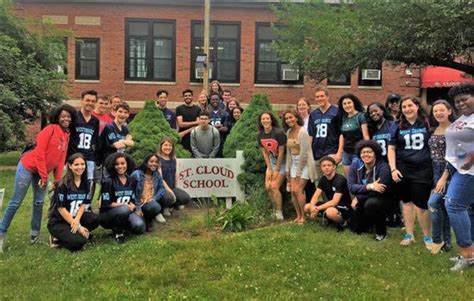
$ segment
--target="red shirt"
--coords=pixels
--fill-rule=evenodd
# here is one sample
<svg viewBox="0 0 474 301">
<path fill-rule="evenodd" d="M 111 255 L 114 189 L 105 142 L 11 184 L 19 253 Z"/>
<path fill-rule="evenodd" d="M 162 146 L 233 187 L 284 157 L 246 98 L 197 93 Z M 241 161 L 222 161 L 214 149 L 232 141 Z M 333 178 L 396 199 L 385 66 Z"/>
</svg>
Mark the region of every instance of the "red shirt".
<svg viewBox="0 0 474 301">
<path fill-rule="evenodd" d="M 94 111 L 92 111 L 92 115 L 93 115 L 98 118 L 100 123 L 99 124 L 99 133 L 103 133 L 102 132 L 106 124 L 112 122 L 114 119 L 109 116 L 109 114 L 105 113 L 107 114 L 100 115 Z"/>
<path fill-rule="evenodd" d="M 48 175 L 50 172 L 54 170 L 55 183 L 61 179 L 66 157 L 69 140 L 69 131 L 65 131 L 57 124 L 52 124 L 45 127 L 36 137 L 36 147 L 31 151 L 26 153 L 20 160 L 24 167 L 31 172 L 39 175 L 44 183 L 47 181 Z"/>
</svg>

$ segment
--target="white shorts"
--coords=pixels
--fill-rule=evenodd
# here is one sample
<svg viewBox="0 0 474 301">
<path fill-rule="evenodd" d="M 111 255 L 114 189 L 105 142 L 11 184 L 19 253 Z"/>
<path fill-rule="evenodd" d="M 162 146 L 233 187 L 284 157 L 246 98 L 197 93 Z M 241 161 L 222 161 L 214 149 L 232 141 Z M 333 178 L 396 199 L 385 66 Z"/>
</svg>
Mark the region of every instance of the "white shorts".
<svg viewBox="0 0 474 301">
<path fill-rule="evenodd" d="M 299 162 L 300 155 L 291 155 L 291 159 L 290 176 L 292 178 L 296 178 L 296 173 Z M 302 179 L 304 179 L 308 180 L 309 178 L 309 173 L 308 168 L 309 167 L 305 166 L 302 171 L 301 176 Z"/>
</svg>

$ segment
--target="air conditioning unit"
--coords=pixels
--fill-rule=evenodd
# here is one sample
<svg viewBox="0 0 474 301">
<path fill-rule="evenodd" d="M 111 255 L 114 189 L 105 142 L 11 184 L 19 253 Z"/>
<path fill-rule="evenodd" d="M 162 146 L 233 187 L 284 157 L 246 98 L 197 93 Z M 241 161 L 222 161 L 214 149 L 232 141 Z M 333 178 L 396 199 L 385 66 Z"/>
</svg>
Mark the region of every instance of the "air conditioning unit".
<svg viewBox="0 0 474 301">
<path fill-rule="evenodd" d="M 290 69 L 284 68 L 286 69 L 282 69 L 282 80 L 285 81 L 295 81 L 299 80 L 299 70 L 297 69 Z"/>
<path fill-rule="evenodd" d="M 381 78 L 381 70 L 377 69 L 362 69 L 362 80 L 380 80 Z"/>
<path fill-rule="evenodd" d="M 195 78 L 198 79 L 203 79 L 204 75 L 204 68 L 196 68 L 195 71 Z M 209 78 L 212 78 L 212 71 L 214 71 L 210 68 L 208 69 L 209 73 Z"/>
</svg>

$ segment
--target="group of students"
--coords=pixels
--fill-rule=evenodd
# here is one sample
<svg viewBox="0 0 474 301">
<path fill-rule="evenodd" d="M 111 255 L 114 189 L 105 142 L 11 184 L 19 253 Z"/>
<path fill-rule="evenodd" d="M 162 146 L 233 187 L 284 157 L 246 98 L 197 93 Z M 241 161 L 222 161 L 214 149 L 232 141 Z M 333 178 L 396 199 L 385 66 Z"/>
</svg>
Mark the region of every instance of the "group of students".
<svg viewBox="0 0 474 301">
<path fill-rule="evenodd" d="M 265 187 L 274 206 L 276 220 L 283 220 L 281 186 L 286 179 L 296 213 L 295 223 L 301 224 L 305 222 L 305 213 L 313 218 L 320 215 L 340 228 L 349 226 L 355 233 L 374 232 L 377 242 L 387 238 L 387 218 L 403 203 L 401 212 L 406 233 L 399 244 L 406 246 L 415 242 L 414 227 L 416 218 L 419 222 L 425 246 L 434 254 L 451 248 L 451 226 L 455 232 L 460 255 L 452 259 L 455 263 L 452 270 L 460 270 L 474 264 L 474 248 L 472 244 L 474 228 L 474 84 L 454 86 L 449 93 L 455 108 L 447 100 L 436 100 L 431 107 L 431 114 L 427 116 L 419 98 L 412 96 L 389 95 L 385 105 L 379 102 L 370 103 L 366 111 L 360 101 L 354 94 L 346 94 L 340 97 L 337 106 L 330 104 L 326 87 L 318 87 L 315 91 L 315 102 L 318 107 L 310 112 L 310 103 L 304 98 L 298 100 L 296 110 L 290 109 L 281 114 L 284 129 L 280 128 L 277 118 L 270 112 L 261 113 L 258 120 L 259 134 L 257 138 L 266 164 Z M 309 203 L 305 195 L 308 183 L 319 181 Z M 341 161 L 345 175 L 337 174 L 336 169 Z M 321 196 L 325 202 L 318 202 Z"/>
<path fill-rule="evenodd" d="M 107 229 L 111 229 L 117 242 L 123 243 L 125 232 L 137 234 L 152 230 L 153 221 L 166 222 L 164 216 L 170 216 L 173 209 L 179 209 L 191 201 L 190 195 L 176 186 L 176 163 L 174 142 L 168 137 L 159 142 L 156 153 L 146 156 L 138 169 L 132 158 L 125 153 L 126 149 L 134 146 L 133 138 L 128 131 L 127 122 L 130 111 L 128 104 L 119 100 L 107 110 L 107 99 L 97 95 L 96 91 L 90 90 L 82 93 L 81 97 L 82 107 L 77 111 L 67 103 L 59 106 L 52 112 L 49 125 L 42 129 L 36 138 L 36 144 L 21 155 L 16 172 L 13 194 L 0 222 L 0 253 L 4 250 L 6 233 L 17 210 L 24 199 L 29 186 L 33 186 L 33 211 L 30 238 L 32 244 L 38 241 L 40 232 L 43 206 L 47 191 L 48 174 L 53 171 L 54 177 L 53 191 L 47 227 L 51 235 L 50 240 L 51 246 L 62 246 L 73 251 L 81 249 L 90 237 L 90 233 L 100 225 Z M 99 215 L 90 210 L 96 183 L 101 182 Z"/>
</svg>

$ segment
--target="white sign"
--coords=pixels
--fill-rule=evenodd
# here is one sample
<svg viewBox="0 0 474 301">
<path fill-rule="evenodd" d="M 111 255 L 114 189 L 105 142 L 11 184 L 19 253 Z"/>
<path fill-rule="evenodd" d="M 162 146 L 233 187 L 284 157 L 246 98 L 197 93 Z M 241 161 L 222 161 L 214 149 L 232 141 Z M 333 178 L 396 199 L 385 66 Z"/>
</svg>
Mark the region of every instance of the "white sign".
<svg viewBox="0 0 474 301">
<path fill-rule="evenodd" d="M 218 197 L 235 197 L 239 200 L 244 200 L 244 194 L 237 180 L 237 176 L 241 173 L 241 166 L 244 162 L 242 151 L 237 151 L 237 158 L 213 159 L 177 159 L 177 171 L 178 179 L 177 186 L 187 192 L 193 198 L 217 196 Z"/>
</svg>

